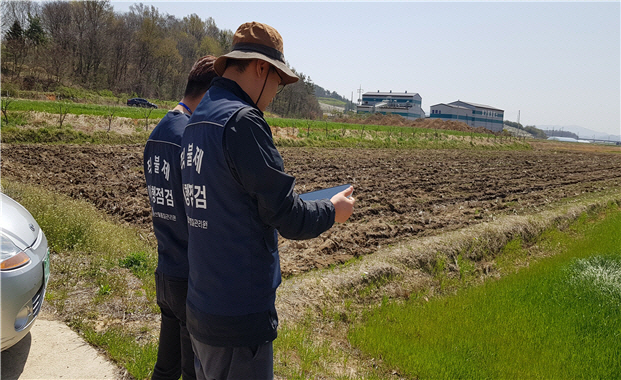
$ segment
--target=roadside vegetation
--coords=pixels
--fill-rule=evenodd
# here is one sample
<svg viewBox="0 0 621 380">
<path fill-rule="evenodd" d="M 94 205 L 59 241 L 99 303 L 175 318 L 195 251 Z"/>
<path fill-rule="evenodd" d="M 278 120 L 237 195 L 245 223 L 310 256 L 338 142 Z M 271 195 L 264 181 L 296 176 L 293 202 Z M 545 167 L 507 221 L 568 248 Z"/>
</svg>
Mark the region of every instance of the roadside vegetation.
<svg viewBox="0 0 621 380">
<path fill-rule="evenodd" d="M 72 125 L 58 126 L 51 125 L 42 127 L 37 129 L 25 129 L 13 126 L 2 127 L 2 143 L 40 143 L 63 144 L 82 144 L 86 143 L 101 144 L 143 144 L 148 140 L 149 133 L 144 132 L 139 127 L 131 134 L 120 134 L 116 132 L 96 131 L 89 133 L 76 130 Z"/>
<path fill-rule="evenodd" d="M 51 274 L 46 295 L 47 308 L 80 334 L 90 343 L 105 350 L 112 359 L 125 368 L 136 380 L 150 377 L 157 353 L 157 338 L 159 334 L 158 308 L 155 299 L 155 285 L 153 275 L 157 262 L 157 254 L 153 239 L 132 227 L 107 218 L 91 204 L 39 188 L 2 180 L 2 192 L 13 198 L 30 211 L 46 235 L 51 253 Z"/>
<path fill-rule="evenodd" d="M 333 106 L 346 108 L 345 107 L 347 104 L 347 102 L 341 100 L 328 97 L 317 97 L 317 100 L 321 103 L 327 104 Z"/>
</svg>

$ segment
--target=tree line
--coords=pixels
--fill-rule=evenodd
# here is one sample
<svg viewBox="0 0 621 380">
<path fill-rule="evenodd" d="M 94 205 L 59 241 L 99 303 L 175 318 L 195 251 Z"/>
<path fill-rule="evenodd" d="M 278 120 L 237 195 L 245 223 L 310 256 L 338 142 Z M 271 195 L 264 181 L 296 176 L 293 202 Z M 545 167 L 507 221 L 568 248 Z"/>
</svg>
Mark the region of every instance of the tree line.
<svg viewBox="0 0 621 380">
<path fill-rule="evenodd" d="M 233 38 L 233 31 L 218 28 L 213 18 L 201 19 L 196 13 L 182 18 L 160 13 L 157 7 L 134 3 L 126 13 L 115 12 L 110 0 L 76 1 L 63 1 L 59 0 L 40 3 L 31 1 L 1 1 L 2 29 L 1 71 L 3 84 L 9 82 L 24 90 L 52 92 L 62 86 L 83 88 L 94 91 L 108 91 L 114 94 L 168 100 L 178 100 L 183 94 L 188 74 L 194 62 L 200 57 L 208 54 L 219 56 L 230 51 Z M 272 112 L 289 117 L 317 117 L 321 115 L 310 77 L 299 73 L 301 81 L 287 87 L 272 103 Z"/>
<path fill-rule="evenodd" d="M 523 130 L 531 134 L 534 138 L 543 139 L 547 139 L 547 136 L 548 137 L 544 131 L 540 129 L 535 126 L 528 126 L 524 127 L 521 123 L 519 123 L 506 120 L 502 123 L 511 127 Z"/>
</svg>

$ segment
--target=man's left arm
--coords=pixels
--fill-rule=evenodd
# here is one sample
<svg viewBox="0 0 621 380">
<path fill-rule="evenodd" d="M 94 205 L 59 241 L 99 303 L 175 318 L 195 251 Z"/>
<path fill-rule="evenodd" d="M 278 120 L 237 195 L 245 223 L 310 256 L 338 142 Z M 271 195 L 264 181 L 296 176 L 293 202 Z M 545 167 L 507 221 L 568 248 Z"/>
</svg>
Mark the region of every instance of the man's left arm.
<svg viewBox="0 0 621 380">
<path fill-rule="evenodd" d="M 239 182 L 250 195 L 257 200 L 259 215 L 263 222 L 277 229 L 283 237 L 291 239 L 306 239 L 315 237 L 333 226 L 335 215 L 334 205 L 328 200 L 305 202 L 294 192 L 295 178 L 285 173 L 282 158 L 274 145 L 269 126 L 255 109 L 247 109 L 240 112 L 236 117 L 234 128 L 226 127 L 224 146 L 228 161 L 232 171 Z"/>
</svg>

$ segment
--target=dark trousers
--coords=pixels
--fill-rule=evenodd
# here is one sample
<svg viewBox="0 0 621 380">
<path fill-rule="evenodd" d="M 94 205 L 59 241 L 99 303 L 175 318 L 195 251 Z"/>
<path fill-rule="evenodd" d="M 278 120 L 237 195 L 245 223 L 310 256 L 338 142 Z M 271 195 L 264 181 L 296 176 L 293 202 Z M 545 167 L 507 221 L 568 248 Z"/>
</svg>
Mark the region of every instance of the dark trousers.
<svg viewBox="0 0 621 380">
<path fill-rule="evenodd" d="M 192 342 L 196 356 L 195 363 L 195 368 L 198 380 L 272 380 L 274 376 L 273 373 L 273 347 L 272 342 L 257 346 L 251 347 L 217 347 L 208 345 L 201 342 L 192 337 Z"/>
<path fill-rule="evenodd" d="M 159 345 L 157 359 L 153 373 L 152 380 L 178 380 L 182 374 L 184 380 L 196 379 L 194 364 L 194 354 L 189 333 L 186 327 L 186 301 L 188 284 L 186 279 L 172 277 L 156 272 L 155 274 L 157 303 L 161 310 L 161 323 Z"/>
</svg>

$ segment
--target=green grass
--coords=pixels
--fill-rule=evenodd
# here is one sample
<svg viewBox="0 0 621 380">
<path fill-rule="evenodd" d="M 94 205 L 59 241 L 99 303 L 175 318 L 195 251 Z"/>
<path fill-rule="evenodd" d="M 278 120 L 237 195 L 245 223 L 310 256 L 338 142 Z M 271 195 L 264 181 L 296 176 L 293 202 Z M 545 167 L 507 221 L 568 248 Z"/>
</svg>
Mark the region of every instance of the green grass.
<svg viewBox="0 0 621 380">
<path fill-rule="evenodd" d="M 58 101 L 46 101 L 19 99 L 15 99 L 10 103 L 8 112 L 10 119 L 12 112 L 19 111 L 32 111 L 45 112 L 53 114 L 59 114 L 61 105 L 68 107 L 68 113 L 79 115 L 84 115 L 107 116 L 110 112 L 114 112 L 114 117 L 124 117 L 136 119 L 144 119 L 149 110 L 137 107 L 129 107 L 125 105 L 105 105 L 82 103 L 78 103 Z M 149 115 L 149 119 L 161 119 L 168 111 L 168 109 L 152 109 Z"/>
<path fill-rule="evenodd" d="M 318 102 L 320 103 L 341 107 L 345 107 L 347 103 L 341 100 L 335 99 L 336 98 L 321 97 L 317 97 Z"/>
<path fill-rule="evenodd" d="M 96 254 L 113 259 L 121 259 L 134 252 L 154 252 L 154 247 L 140 238 L 137 231 L 117 224 L 107 218 L 102 217 L 102 213 L 93 206 L 85 201 L 76 201 L 64 195 L 51 192 L 35 187 L 9 181 L 2 179 L 2 192 L 8 195 L 22 204 L 31 213 L 45 233 L 51 250 L 58 253 L 68 251 Z"/>
<path fill-rule="evenodd" d="M 494 134 L 486 134 L 447 130 L 439 130 L 418 128 L 380 125 L 359 124 L 300 119 L 266 118 L 268 125 L 286 128 L 287 127 L 299 129 L 301 134 L 306 134 L 309 130 L 313 132 L 318 131 L 325 133 L 327 129 L 329 135 L 337 134 L 345 130 L 350 130 L 360 132 L 363 131 L 372 135 L 376 132 L 381 133 L 386 133 L 390 132 L 392 137 L 401 137 L 401 132 L 403 132 L 403 137 L 406 138 L 406 134 L 413 135 L 423 135 L 430 138 L 437 138 L 441 135 L 485 137 L 486 138 L 493 138 Z M 356 137 L 360 137 L 360 133 L 358 133 Z"/>
<path fill-rule="evenodd" d="M 298 324 L 290 326 L 286 324 L 279 326 L 278 337 L 274 342 L 274 372 L 281 378 L 289 380 L 316 379 L 322 378 L 341 379 L 363 378 L 367 380 L 379 380 L 387 378 L 387 373 L 381 368 L 370 367 L 365 368 L 351 362 L 352 358 L 351 354 L 336 348 L 333 341 L 317 338 L 317 334 L 315 316 L 309 311 L 304 320 Z M 350 366 L 354 368 L 356 375 L 352 377 L 351 372 L 346 370 Z"/>
<path fill-rule="evenodd" d="M 138 379 L 149 379 L 152 374 L 152 370 L 157 359 L 158 346 L 156 342 L 150 342 L 145 344 L 141 344 L 137 342 L 135 337 L 126 334 L 123 330 L 115 329 L 111 329 L 104 332 L 97 332 L 90 328 L 85 328 L 83 331 L 84 336 L 90 343 L 102 348 L 106 351 L 111 358 L 126 368 L 133 378 Z"/>
<path fill-rule="evenodd" d="M 302 323 L 294 327 L 282 326 L 279 328 L 278 337 L 274 342 L 275 360 L 277 373 L 286 374 L 286 379 L 305 379 L 319 368 L 326 365 L 325 357 L 334 357 L 335 353 L 327 342 L 318 342 L 313 339 L 312 324 L 312 316 L 308 315 L 306 320 Z"/>
<path fill-rule="evenodd" d="M 15 125 L 2 126 L 2 142 L 7 143 L 39 143 L 62 144 L 83 144 L 87 143 L 96 144 L 145 144 L 150 133 L 141 128 L 128 135 L 119 134 L 113 131 L 109 132 L 103 131 L 95 131 L 91 133 L 87 133 L 73 129 L 70 125 L 65 124 L 63 127 L 52 125 L 34 129 L 30 128 L 21 128 Z"/>
<path fill-rule="evenodd" d="M 562 379 L 571 378 L 608 379 L 621 377 L 621 248 L 621 213 L 617 206 L 601 223 L 582 217 L 568 232 L 548 231 L 537 244 L 549 251 L 559 253 L 496 281 L 489 281 L 481 286 L 463 289 L 455 295 L 435 298 L 428 302 L 420 298 L 413 298 L 405 304 L 387 302 L 367 315 L 366 320 L 350 330 L 349 340 L 369 355 L 382 358 L 386 363 L 412 378 L 455 379 L 515 378 L 526 379 Z M 515 258 L 525 256 L 521 242 L 516 241 L 504 249 Z"/>
</svg>

